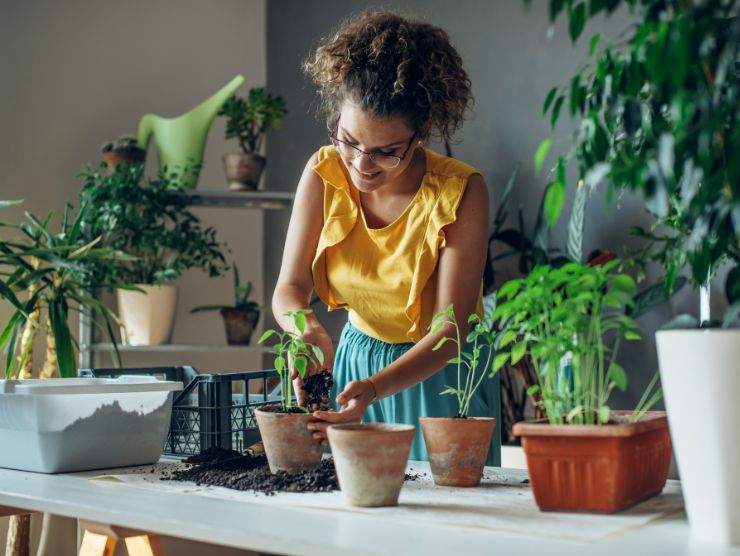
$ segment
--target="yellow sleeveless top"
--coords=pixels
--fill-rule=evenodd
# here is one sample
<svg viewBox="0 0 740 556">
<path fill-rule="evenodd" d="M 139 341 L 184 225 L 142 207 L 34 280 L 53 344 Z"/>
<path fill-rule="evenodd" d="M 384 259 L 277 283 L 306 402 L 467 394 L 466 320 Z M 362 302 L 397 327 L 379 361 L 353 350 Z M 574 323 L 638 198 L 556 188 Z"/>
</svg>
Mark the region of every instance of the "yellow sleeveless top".
<svg viewBox="0 0 740 556">
<path fill-rule="evenodd" d="M 457 208 L 464 192 L 469 176 L 478 172 L 469 165 L 426 149 L 426 171 L 418 191 L 403 213 L 392 223 L 380 229 L 368 229 L 361 208 L 359 192 L 352 184 L 335 147 L 327 145 L 319 150 L 317 164 L 312 168 L 324 182 L 323 227 L 312 266 L 314 289 L 329 311 L 344 308 L 348 310 L 351 324 L 369 336 L 390 343 L 418 342 L 427 332 L 434 312 L 439 251 L 446 245 L 443 227 L 455 221 Z M 481 280 L 476 312 L 482 316 L 482 298 L 483 284 Z"/>
</svg>

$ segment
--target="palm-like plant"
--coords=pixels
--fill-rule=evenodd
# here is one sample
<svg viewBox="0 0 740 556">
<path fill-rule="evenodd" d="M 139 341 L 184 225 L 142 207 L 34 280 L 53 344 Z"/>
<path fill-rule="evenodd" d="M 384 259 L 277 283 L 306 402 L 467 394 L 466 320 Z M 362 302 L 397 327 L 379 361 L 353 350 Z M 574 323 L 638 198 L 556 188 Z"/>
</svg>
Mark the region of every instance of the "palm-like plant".
<svg viewBox="0 0 740 556">
<path fill-rule="evenodd" d="M 0 240 L 0 295 L 16 309 L 0 334 L 0 349 L 7 347 L 5 374 L 8 378 L 31 378 L 33 374 L 33 349 L 38 331 L 45 330 L 47 349 L 43 368 L 40 373 L 40 378 L 48 378 L 58 373 L 63 377 L 76 376 L 75 350 L 76 345 L 69 328 L 69 316 L 72 311 L 87 315 L 91 311 L 98 311 L 102 317 L 104 327 L 114 346 L 114 360 L 119 361 L 112 325 L 118 319 L 105 305 L 90 295 L 89 290 L 102 287 L 121 287 L 121 284 L 94 284 L 91 279 L 98 264 L 110 264 L 130 261 L 132 257 L 114 249 L 99 246 L 100 237 L 89 240 L 85 238 L 82 223 L 86 208 L 84 204 L 73 218 L 69 204 L 64 211 L 60 231 L 56 233 L 49 231 L 53 215 L 52 211 L 42 220 L 27 211 L 25 221 L 18 225 L 0 222 L 0 227 L 18 232 L 16 237 Z M 0 207 L 17 204 L 21 201 L 0 201 Z M 45 324 L 41 323 L 42 311 L 46 315 Z M 14 361 L 17 352 L 17 371 Z"/>
</svg>

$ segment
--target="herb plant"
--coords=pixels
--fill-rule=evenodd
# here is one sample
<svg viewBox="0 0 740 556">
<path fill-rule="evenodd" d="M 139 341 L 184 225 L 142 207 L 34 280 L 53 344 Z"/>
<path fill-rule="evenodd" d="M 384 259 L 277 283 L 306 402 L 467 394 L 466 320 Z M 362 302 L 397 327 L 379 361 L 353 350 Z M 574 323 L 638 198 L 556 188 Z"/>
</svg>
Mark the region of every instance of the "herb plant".
<svg viewBox="0 0 740 556">
<path fill-rule="evenodd" d="M 266 330 L 257 342 L 262 344 L 272 337 L 276 337 L 276 341 L 272 347 L 275 355 L 274 364 L 275 369 L 281 376 L 281 388 L 282 408 L 284 412 L 290 412 L 295 407 L 293 401 L 293 392 L 291 372 L 291 363 L 294 367 L 297 376 L 304 380 L 311 364 L 323 365 L 324 359 L 324 354 L 318 346 L 305 342 L 301 337 L 305 331 L 306 321 L 306 316 L 313 312 L 309 310 L 304 309 L 295 311 L 289 311 L 284 314 L 292 320 L 294 330 L 278 331 L 271 329 Z"/>
<path fill-rule="evenodd" d="M 198 217 L 189 210 L 182 174 L 161 172 L 156 179 L 145 179 L 143 165 L 127 165 L 118 167 L 108 173 L 104 164 L 97 168 L 85 167 L 82 172 L 83 187 L 79 198 L 89 207 L 84 216 L 83 226 L 92 237 L 101 236 L 103 245 L 130 254 L 133 258 L 125 262 L 101 266 L 98 278 L 103 281 L 121 281 L 138 284 L 159 285 L 175 280 L 187 269 L 195 268 L 203 270 L 211 277 L 221 276 L 228 268 L 214 228 L 204 227 Z"/>
<path fill-rule="evenodd" d="M 559 268 L 539 265 L 525 278 L 508 281 L 499 289 L 499 303 L 492 316 L 496 329 L 494 368 L 499 368 L 508 362 L 515 364 L 528 353 L 535 368 L 538 381 L 530 390 L 552 424 L 606 424 L 610 418 L 609 398 L 614 388 L 624 391 L 627 385 L 627 373 L 616 361 L 621 341 L 640 340 L 638 324 L 624 312 L 633 303 L 632 296 L 635 290 L 634 280 L 628 275 L 615 272 L 620 261 L 614 260 L 596 267 L 571 262 Z M 661 390 L 654 390 L 657 380 L 657 373 L 631 418 L 638 419 L 661 398 Z"/>
<path fill-rule="evenodd" d="M 466 418 L 469 413 L 471 399 L 485 378 L 493 378 L 502 365 L 494 368 L 492 361 L 494 337 L 490 327 L 483 322 L 478 315 L 474 313 L 469 316 L 467 321 L 472 327 L 465 340 L 471 347 L 469 352 L 463 350 L 463 338 L 452 305 L 448 305 L 444 310 L 434 315 L 430 327 L 431 333 L 438 333 L 448 324 L 452 326 L 455 332 L 454 336 L 443 336 L 432 349 L 438 350 L 449 341 L 455 343 L 458 354 L 447 362 L 457 366 L 457 386 L 447 386 L 440 394 L 455 396 L 458 404 L 457 418 Z"/>
<path fill-rule="evenodd" d="M 590 188 L 605 180 L 609 197 L 624 189 L 641 191 L 645 199 L 645 207 L 657 218 L 652 230 L 634 229 L 650 243 L 649 256 L 665 267 L 667 288 L 673 288 L 683 267 L 688 266 L 693 284 L 706 287 L 722 264 L 730 265 L 724 291 L 731 306 L 724 321 L 727 326 L 740 314 L 740 157 L 740 130 L 738 126 L 740 95 L 740 24 L 738 0 L 709 0 L 698 2 L 679 0 L 611 0 L 607 1 L 549 0 L 551 21 L 566 13 L 569 32 L 574 43 L 580 36 L 588 19 L 626 6 L 637 18 L 615 43 L 604 43 L 599 33 L 590 38 L 588 60 L 564 87 L 553 87 L 546 96 L 543 108 L 554 129 L 565 106 L 578 123 L 569 152 L 558 158 L 546 198 L 547 214 L 556 221 L 563 205 L 566 163 L 575 162 L 580 182 Z M 537 161 L 542 165 L 552 141 L 546 138 L 538 151 Z"/>
<path fill-rule="evenodd" d="M 60 231 L 55 233 L 50 230 L 53 213 L 49 213 L 43 220 L 29 213 L 20 225 L 0 223 L 1 229 L 17 231 L 18 237 L 0 238 L 0 297 L 8 301 L 16 309 L 0 334 L 0 349 L 7 347 L 5 374 L 7 378 L 33 378 L 33 353 L 38 331 L 46 331 L 46 349 L 44 366 L 40 373 L 40 378 L 50 378 L 58 372 L 63 377 L 76 377 L 75 344 L 69 326 L 69 317 L 72 312 L 88 315 L 94 310 L 101 313 L 105 330 L 113 345 L 115 362 L 120 363 L 112 325 L 119 320 L 105 305 L 90 295 L 90 290 L 102 287 L 128 287 L 125 283 L 115 282 L 100 284 L 93 280 L 99 265 L 117 265 L 131 262 L 131 257 L 117 250 L 102 246 L 100 235 L 90 240 L 84 238 L 82 225 L 87 209 L 84 204 L 73 218 L 69 204 L 64 212 Z M 0 207 L 18 203 L 0 201 Z M 46 314 L 46 322 L 42 324 L 42 312 Z M 17 372 L 14 360 L 17 351 Z"/>
<path fill-rule="evenodd" d="M 226 134 L 227 139 L 236 138 L 241 148 L 244 153 L 259 153 L 264 136 L 269 129 L 280 127 L 282 120 L 287 113 L 286 104 L 282 97 L 271 94 L 261 87 L 250 89 L 245 99 L 235 95 L 229 98 L 223 105 L 218 114 L 227 117 Z"/>
<path fill-rule="evenodd" d="M 234 309 L 247 312 L 258 312 L 262 309 L 259 304 L 250 300 L 252 288 L 252 283 L 249 281 L 241 283 L 238 269 L 235 264 L 232 267 L 233 275 L 234 297 L 234 305 L 217 305 L 199 306 L 192 309 L 190 313 L 228 309 Z"/>
</svg>

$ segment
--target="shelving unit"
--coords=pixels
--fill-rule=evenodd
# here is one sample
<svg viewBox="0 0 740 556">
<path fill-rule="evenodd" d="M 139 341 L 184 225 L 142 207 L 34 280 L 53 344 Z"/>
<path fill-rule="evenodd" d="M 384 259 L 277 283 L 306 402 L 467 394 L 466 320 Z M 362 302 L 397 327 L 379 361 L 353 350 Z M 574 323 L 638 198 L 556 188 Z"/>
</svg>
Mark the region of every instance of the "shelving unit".
<svg viewBox="0 0 740 556">
<path fill-rule="evenodd" d="M 285 210 L 291 208 L 295 195 L 291 192 L 269 191 L 252 191 L 238 192 L 223 190 L 200 190 L 185 192 L 189 206 L 198 207 L 244 209 L 259 210 Z M 242 346 L 191 344 L 164 344 L 149 346 L 138 346 L 118 345 L 119 351 L 125 353 L 183 353 L 187 352 L 256 353 L 267 353 L 269 348 L 254 345 Z M 81 314 L 79 327 L 80 335 L 79 368 L 94 368 L 95 353 L 110 352 L 113 344 L 96 342 L 95 328 L 90 318 Z"/>
</svg>

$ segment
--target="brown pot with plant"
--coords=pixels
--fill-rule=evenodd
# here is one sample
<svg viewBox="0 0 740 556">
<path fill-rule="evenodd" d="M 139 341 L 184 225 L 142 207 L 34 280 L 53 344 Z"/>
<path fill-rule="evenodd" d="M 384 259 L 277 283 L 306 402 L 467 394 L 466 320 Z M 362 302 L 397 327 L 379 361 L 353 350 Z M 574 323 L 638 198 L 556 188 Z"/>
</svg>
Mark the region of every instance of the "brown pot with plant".
<svg viewBox="0 0 740 556">
<path fill-rule="evenodd" d="M 421 417 L 420 422 L 435 485 L 469 487 L 479 485 L 490 446 L 496 419 L 487 417 L 473 417 L 469 415 L 471 401 L 478 388 L 486 378 L 492 378 L 499 370 L 494 365 L 492 345 L 494 338 L 490 329 L 476 313 L 469 316 L 468 323 L 473 326 L 469 334 L 463 334 L 456 318 L 452 304 L 434 316 L 431 326 L 432 333 L 436 333 L 449 326 L 454 332 L 454 336 L 443 336 L 433 348 L 438 351 L 447 341 L 457 344 L 457 355 L 448 362 L 457 365 L 457 387 L 448 386 L 440 395 L 454 395 L 458 403 L 458 415 L 447 417 Z M 466 336 L 471 352 L 463 351 L 462 340 Z"/>
<path fill-rule="evenodd" d="M 101 154 L 102 160 L 112 168 L 119 164 L 144 164 L 146 157 L 146 150 L 139 146 L 137 138 L 132 135 L 123 135 L 113 141 L 104 143 L 101 148 Z"/>
<path fill-rule="evenodd" d="M 227 118 L 226 139 L 237 138 L 241 152 L 228 153 L 223 156 L 224 166 L 229 188 L 236 191 L 253 190 L 257 189 L 266 160 L 260 153 L 265 135 L 270 128 L 279 128 L 283 118 L 287 113 L 285 101 L 281 97 L 270 94 L 262 87 L 250 89 L 245 99 L 235 95 L 229 98 L 224 104 L 218 114 Z"/>
<path fill-rule="evenodd" d="M 529 389 L 547 419 L 515 424 L 514 433 L 521 437 L 536 502 L 541 510 L 608 512 L 618 511 L 661 492 L 666 482 L 671 456 L 671 445 L 665 413 L 648 411 L 662 396 L 655 375 L 634 411 L 612 411 L 607 403 L 614 388 L 626 390 L 627 374 L 617 361 L 620 342 L 640 339 L 637 323 L 623 311 L 633 305 L 634 281 L 629 275 L 619 272 L 620 261 L 615 259 L 602 265 L 591 266 L 579 263 L 568 263 L 558 269 L 545 265 L 535 267 L 526 277 L 507 282 L 498 291 L 498 305 L 492 316 L 496 330 L 496 365 L 515 364 L 529 354 L 539 382 Z"/>
<path fill-rule="evenodd" d="M 260 305 L 250 299 L 252 288 L 252 282 L 241 283 L 237 266 L 233 264 L 234 306 L 218 305 L 198 306 L 191 310 L 192 313 L 218 310 L 223 318 L 228 345 L 249 345 L 251 337 L 259 319 L 261 309 Z"/>
<path fill-rule="evenodd" d="M 320 463 L 323 451 L 323 445 L 313 438 L 313 433 L 306 427 L 313 419 L 310 400 L 305 408 L 295 404 L 293 398 L 292 373 L 294 368 L 296 375 L 302 379 L 307 376 L 309 367 L 323 364 L 324 357 L 320 347 L 302 341 L 301 336 L 305 330 L 306 318 L 312 311 L 308 310 L 288 311 L 285 315 L 292 319 L 294 331 L 278 331 L 271 329 L 266 330 L 259 339 L 260 344 L 275 336 L 276 340 L 272 347 L 275 357 L 274 363 L 275 369 L 281 376 L 281 402 L 257 407 L 254 412 L 264 446 L 269 467 L 272 473 L 280 471 L 295 473 L 316 468 Z"/>
</svg>

